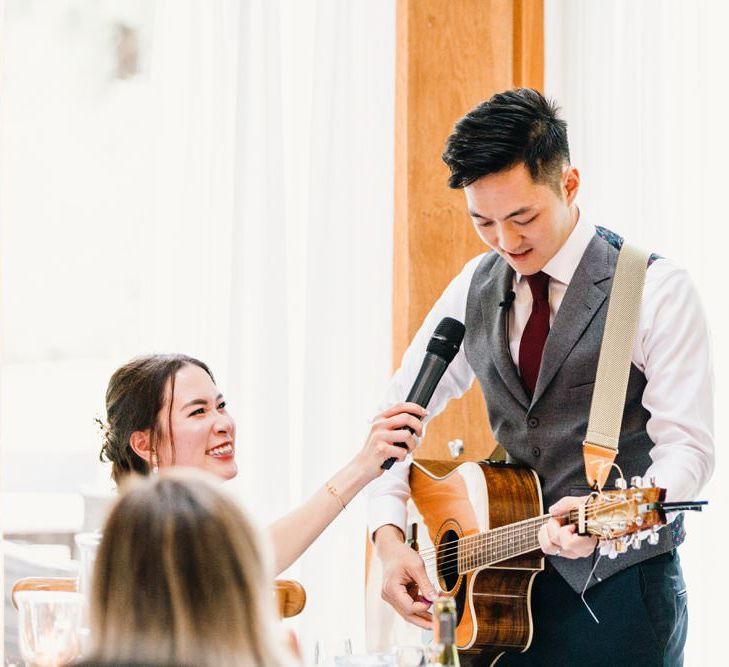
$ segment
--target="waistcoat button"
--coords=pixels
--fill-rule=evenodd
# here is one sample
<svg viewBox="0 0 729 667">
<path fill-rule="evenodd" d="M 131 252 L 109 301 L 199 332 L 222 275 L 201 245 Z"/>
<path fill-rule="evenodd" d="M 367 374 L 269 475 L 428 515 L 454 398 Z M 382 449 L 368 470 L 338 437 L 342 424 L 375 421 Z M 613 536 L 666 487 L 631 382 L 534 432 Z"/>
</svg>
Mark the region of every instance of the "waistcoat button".
<svg viewBox="0 0 729 667">
<path fill-rule="evenodd" d="M 533 429 L 538 427 L 539 423 L 539 419 L 535 417 L 530 417 L 527 422 L 529 427 Z"/>
<path fill-rule="evenodd" d="M 532 454 L 536 457 L 537 457 L 540 455 L 541 451 L 539 447 L 534 447 L 532 450 Z"/>
</svg>

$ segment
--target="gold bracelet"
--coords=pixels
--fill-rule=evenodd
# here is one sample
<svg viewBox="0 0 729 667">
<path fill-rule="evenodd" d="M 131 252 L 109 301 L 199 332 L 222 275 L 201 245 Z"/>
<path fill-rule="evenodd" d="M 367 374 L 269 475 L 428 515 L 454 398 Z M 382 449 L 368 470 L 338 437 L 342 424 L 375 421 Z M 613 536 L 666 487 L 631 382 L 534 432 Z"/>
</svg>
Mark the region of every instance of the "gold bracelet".
<svg viewBox="0 0 729 667">
<path fill-rule="evenodd" d="M 326 486 L 327 492 L 337 500 L 343 511 L 346 507 L 346 506 L 336 489 L 331 483 L 327 483 Z"/>
</svg>

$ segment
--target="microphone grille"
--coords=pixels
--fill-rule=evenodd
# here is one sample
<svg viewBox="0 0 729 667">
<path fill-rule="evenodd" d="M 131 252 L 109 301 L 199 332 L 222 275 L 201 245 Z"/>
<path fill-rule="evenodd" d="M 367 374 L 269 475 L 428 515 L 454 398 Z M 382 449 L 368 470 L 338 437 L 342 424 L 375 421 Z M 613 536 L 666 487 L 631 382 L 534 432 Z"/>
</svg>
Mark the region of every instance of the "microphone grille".
<svg viewBox="0 0 729 667">
<path fill-rule="evenodd" d="M 440 357 L 450 363 L 456 355 L 459 349 L 465 334 L 465 326 L 459 321 L 453 318 L 445 317 L 441 321 L 436 328 L 427 346 L 427 351 Z"/>
</svg>

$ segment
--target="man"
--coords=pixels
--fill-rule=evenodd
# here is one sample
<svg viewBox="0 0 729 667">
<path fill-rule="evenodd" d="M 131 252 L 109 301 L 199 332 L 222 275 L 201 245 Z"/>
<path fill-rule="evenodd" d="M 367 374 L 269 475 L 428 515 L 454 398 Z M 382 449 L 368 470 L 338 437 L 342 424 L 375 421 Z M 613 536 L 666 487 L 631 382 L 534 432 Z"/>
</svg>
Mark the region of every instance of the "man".
<svg viewBox="0 0 729 667">
<path fill-rule="evenodd" d="M 428 408 L 435 415 L 478 379 L 486 396 L 490 421 L 497 439 L 513 460 L 538 471 L 546 506 L 555 517 L 574 507 L 587 492 L 582 451 L 611 286 L 621 238 L 580 218 L 576 202 L 581 175 L 570 163 L 566 126 L 555 106 L 535 90 L 519 89 L 496 95 L 459 120 L 442 156 L 451 171 L 450 187 L 464 189 L 469 214 L 480 237 L 493 251 L 470 260 L 439 298 L 408 349 L 389 389 L 388 402 L 402 400 L 415 378 L 429 337 L 442 316 L 451 316 L 466 323 L 465 343 L 442 379 Z M 546 571 L 536 577 L 532 595 L 534 636 L 528 652 L 504 655 L 499 665 L 681 664 L 687 621 L 685 589 L 676 548 L 684 537 L 681 515 L 660 532 L 660 543 L 613 558 L 601 558 L 591 578 L 597 543 L 553 519 L 540 530 L 539 543 L 548 560 Z M 617 463 L 627 479 L 637 474 L 667 489 L 667 500 L 694 499 L 713 470 L 712 371 L 707 329 L 699 300 L 685 272 L 666 259 L 653 256 L 648 267 L 625 404 Z M 372 486 L 368 520 L 384 570 L 383 597 L 409 622 L 431 628 L 428 600 L 436 595 L 419 556 L 404 544 L 405 502 L 409 496 L 408 463 L 398 464 Z M 601 623 L 596 625 L 579 596 L 585 584 L 591 586 L 585 598 Z"/>
</svg>

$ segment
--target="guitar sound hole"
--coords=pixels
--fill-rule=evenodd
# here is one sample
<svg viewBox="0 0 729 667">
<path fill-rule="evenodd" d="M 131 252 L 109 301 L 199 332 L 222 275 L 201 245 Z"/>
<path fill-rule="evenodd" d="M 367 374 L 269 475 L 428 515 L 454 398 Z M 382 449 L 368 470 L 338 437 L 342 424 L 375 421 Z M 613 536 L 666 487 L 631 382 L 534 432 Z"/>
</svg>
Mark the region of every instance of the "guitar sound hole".
<svg viewBox="0 0 729 667">
<path fill-rule="evenodd" d="M 457 584 L 459 579 L 458 570 L 457 549 L 458 535 L 455 531 L 450 530 L 445 532 L 439 544 L 438 553 L 438 572 L 441 588 L 448 592 L 453 591 Z"/>
</svg>

